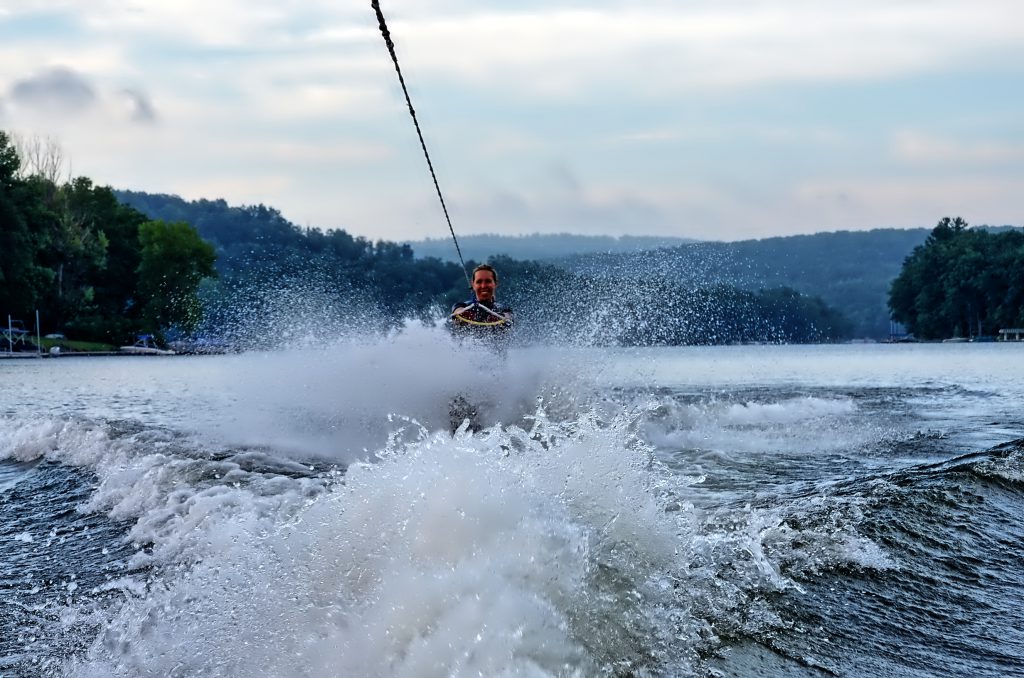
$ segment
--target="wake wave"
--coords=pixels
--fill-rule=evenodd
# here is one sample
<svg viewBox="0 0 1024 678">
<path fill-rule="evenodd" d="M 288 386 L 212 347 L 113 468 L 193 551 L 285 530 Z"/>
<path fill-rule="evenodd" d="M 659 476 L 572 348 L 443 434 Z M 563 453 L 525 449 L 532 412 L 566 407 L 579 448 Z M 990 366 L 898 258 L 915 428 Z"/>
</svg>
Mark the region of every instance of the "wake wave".
<svg viewBox="0 0 1024 678">
<path fill-rule="evenodd" d="M 845 397 L 686 402 L 675 398 L 593 398 L 584 362 L 532 353 L 512 371 L 480 354 L 459 354 L 433 333 L 413 331 L 374 344 L 186 362 L 213 386 L 188 390 L 189 402 L 167 404 L 159 427 L 146 417 L 110 420 L 89 412 L 75 418 L 0 417 L 0 459 L 45 470 L 45 461 L 84 470 L 82 513 L 101 514 L 125 527 L 121 575 L 100 584 L 66 587 L 51 599 L 48 635 L 78 641 L 42 659 L 46 671 L 70 676 L 569 675 L 700 675 L 704 659 L 740 637 L 768 638 L 787 624 L 772 606 L 768 594 L 795 591 L 820 571 L 844 567 L 884 569 L 893 566 L 886 554 L 860 535 L 857 503 L 848 498 L 696 507 L 704 480 L 696 466 L 668 468 L 663 450 L 678 446 L 769 449 L 807 437 L 815 448 L 829 435 L 809 431 L 847 426 L 857 407 Z M 463 392 L 489 406 L 483 431 L 447 433 L 446 397 Z M 41 547 L 40 533 L 21 530 L 14 548 Z"/>
<path fill-rule="evenodd" d="M 680 477 L 665 470 L 638 436 L 635 415 L 603 420 L 591 414 L 555 423 L 541 411 L 525 426 L 494 427 L 476 435 L 437 433 L 406 420 L 372 461 L 355 462 L 345 470 L 319 470 L 291 462 L 287 474 L 251 463 L 245 451 L 233 457 L 194 446 L 189 438 L 150 429 L 111 437 L 102 427 L 69 421 L 3 422 L 5 440 L 20 439 L 0 452 L 5 458 L 44 458 L 87 467 L 99 480 L 84 509 L 131 522 L 127 537 L 136 547 L 126 569 L 137 571 L 100 587 L 75 592 L 59 616 L 60 634 L 95 637 L 83 654 L 58 668 L 69 676 L 260 675 L 587 675 L 644 671 L 685 675 L 695 672 L 701 652 L 717 642 L 712 626 L 762 629 L 779 620 L 746 621 L 727 599 L 790 586 L 762 550 L 760 530 L 706 531 L 701 514 L 680 493 Z M 730 559 L 730 584 L 723 587 L 719 557 Z M 736 552 L 748 553 L 747 566 L 736 562 Z"/>
<path fill-rule="evenodd" d="M 136 520 L 129 538 L 152 546 L 139 552 L 133 566 L 149 566 L 159 577 L 118 582 L 128 599 L 103 614 L 112 616 L 83 659 L 66 666 L 69 676 L 205 674 L 222 675 L 472 675 L 593 673 L 595 667 L 631 659 L 638 663 L 670 659 L 677 637 L 694 637 L 693 620 L 682 614 L 666 629 L 657 611 L 667 607 L 681 612 L 676 584 L 685 574 L 685 545 L 691 517 L 687 511 L 668 512 L 648 449 L 633 441 L 624 423 L 608 428 L 588 420 L 560 426 L 539 418 L 532 429 L 493 429 L 483 436 L 432 434 L 421 428 L 411 442 L 392 441 L 373 461 L 310 479 L 246 473 L 231 462 L 189 459 L 138 449 L 155 442 L 138 438 L 84 446 L 103 434 L 68 425 L 51 436 L 48 454 L 90 465 L 102 480 L 86 508 Z M 98 613 L 85 598 L 63 618 L 66 624 L 82 624 Z"/>
</svg>

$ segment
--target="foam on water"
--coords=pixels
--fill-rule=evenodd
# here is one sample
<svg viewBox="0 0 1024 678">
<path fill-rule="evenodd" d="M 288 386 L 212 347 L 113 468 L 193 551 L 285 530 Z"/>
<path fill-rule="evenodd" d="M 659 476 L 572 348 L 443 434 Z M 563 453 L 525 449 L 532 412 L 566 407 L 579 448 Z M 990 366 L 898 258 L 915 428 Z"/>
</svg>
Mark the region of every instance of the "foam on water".
<svg viewBox="0 0 1024 678">
<path fill-rule="evenodd" d="M 658 405 L 658 415 L 646 422 L 645 429 L 648 439 L 660 447 L 714 450 L 749 453 L 767 453 L 780 452 L 815 454 L 859 445 L 878 438 L 880 432 L 867 425 L 860 417 L 855 403 L 849 398 L 825 398 L 805 396 L 784 398 L 768 402 L 744 401 L 712 397 L 695 402 L 682 402 L 673 397 L 662 397 Z"/>
<path fill-rule="evenodd" d="M 322 349 L 197 359 L 208 390 L 190 393 L 199 405 L 171 403 L 161 425 L 83 417 L 0 417 L 0 458 L 26 463 L 44 459 L 87 469 L 97 485 L 80 509 L 125 522 L 126 537 L 134 546 L 121 578 L 95 588 L 62 589 L 53 635 L 87 640 L 69 658 L 45 657 L 50 669 L 72 676 L 564 675 L 691 674 L 730 634 L 765 637 L 786 625 L 765 594 L 801 590 L 801 579 L 841 567 L 884 569 L 893 565 L 882 550 L 859 533 L 858 505 L 846 497 L 812 498 L 780 506 L 764 502 L 694 508 L 701 479 L 664 466 L 652 446 L 691 444 L 712 433 L 726 450 L 799 441 L 813 451 L 858 413 L 846 398 L 794 397 L 690 402 L 646 396 L 588 403 L 587 365 L 547 351 L 517 355 L 515 374 L 483 354 L 454 354 L 437 331 L 415 329 L 381 342 L 352 342 Z M 477 434 L 448 434 L 447 398 L 461 391 L 488 405 L 488 428 Z M 551 400 L 551 381 L 579 397 Z M 535 408 L 540 397 L 558 416 Z"/>
<path fill-rule="evenodd" d="M 136 516 L 132 539 L 154 545 L 138 559 L 162 571 L 141 592 L 126 584 L 129 599 L 115 611 L 85 659 L 66 667 L 71 675 L 391 675 L 564 675 L 622 661 L 672 660 L 683 669 L 692 645 L 673 650 L 674 638 L 694 633 L 674 583 L 685 574 L 685 546 L 693 517 L 685 510 L 668 511 L 648 450 L 631 439 L 624 421 L 608 429 L 591 421 L 566 426 L 541 423 L 533 430 L 492 430 L 485 436 L 418 433 L 416 440 L 382 449 L 377 462 L 356 464 L 342 477 L 256 479 L 221 462 L 222 482 L 208 484 L 186 468 L 190 461 L 143 453 L 129 461 L 118 444 L 108 445 L 106 459 L 93 459 L 102 483 L 88 506 L 122 518 Z M 98 612 L 85 603 L 64 615 L 65 624 L 87 624 Z M 675 610 L 671 628 L 660 617 L 664 609 Z"/>
<path fill-rule="evenodd" d="M 34 455 L 89 468 L 99 481 L 84 509 L 132 522 L 128 537 L 138 548 L 127 568 L 146 568 L 95 590 L 68 590 L 59 635 L 95 636 L 85 655 L 60 667 L 67 676 L 196 675 L 585 675 L 646 670 L 690 674 L 701 650 L 714 640 L 709 618 L 736 627 L 774 623 L 736 610 L 734 597 L 790 585 L 762 549 L 763 531 L 744 525 L 726 533 L 701 527 L 701 515 L 685 501 L 685 484 L 661 467 L 637 435 L 634 416 L 602 421 L 591 415 L 554 423 L 540 412 L 529 428 L 495 427 L 477 435 L 436 433 L 407 420 L 372 462 L 356 462 L 346 471 L 303 476 L 243 468 L 239 458 L 212 458 L 186 438 L 149 430 L 112 437 L 100 427 L 68 421 L 26 423 L 2 455 L 26 459 Z M 729 586 L 721 579 L 721 558 L 729 558 Z M 121 591 L 121 600 L 96 593 Z"/>
<path fill-rule="evenodd" d="M 542 383 L 574 381 L 570 375 L 558 375 L 560 367 L 542 353 L 517 354 L 515 360 L 506 361 L 485 350 L 455 346 L 446 332 L 412 323 L 402 331 L 385 338 L 353 338 L 316 348 L 237 356 L 233 361 L 238 369 L 221 369 L 218 375 L 218 417 L 201 423 L 204 431 L 236 443 L 268 445 L 301 457 L 315 456 L 346 463 L 384 445 L 389 427 L 388 414 L 412 417 L 432 430 L 448 427 L 450 400 L 460 394 L 481 408 L 482 423 L 515 422 L 534 410 L 536 397 L 543 392 Z"/>
<path fill-rule="evenodd" d="M 850 414 L 854 409 L 853 401 L 846 399 L 825 399 L 810 397 L 788 399 L 782 402 L 762 403 L 748 402 L 728 405 L 719 420 L 725 425 L 765 425 L 791 424 L 814 418 Z"/>
</svg>

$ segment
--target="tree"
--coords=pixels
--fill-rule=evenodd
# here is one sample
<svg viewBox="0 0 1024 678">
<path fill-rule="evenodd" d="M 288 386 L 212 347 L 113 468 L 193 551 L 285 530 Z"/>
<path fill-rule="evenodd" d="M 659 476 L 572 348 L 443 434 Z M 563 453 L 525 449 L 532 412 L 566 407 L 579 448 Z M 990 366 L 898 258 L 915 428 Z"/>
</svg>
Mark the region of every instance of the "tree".
<svg viewBox="0 0 1024 678">
<path fill-rule="evenodd" d="M 214 264 L 216 256 L 213 246 L 203 240 L 192 226 L 183 222 L 148 221 L 140 225 L 138 230 L 141 254 L 138 270 L 140 292 L 145 301 L 142 314 L 145 329 L 157 332 L 176 326 L 190 331 L 201 319 L 201 307 L 197 293 L 202 279 L 216 275 Z"/>
<path fill-rule="evenodd" d="M 70 163 L 65 157 L 64 152 L 57 140 L 50 137 L 42 138 L 37 136 L 27 137 L 15 136 L 14 143 L 18 151 L 20 162 L 19 174 L 22 178 L 41 177 L 54 186 L 70 181 L 71 175 Z"/>
<path fill-rule="evenodd" d="M 52 271 L 39 263 L 39 254 L 42 243 L 31 219 L 34 203 L 32 187 L 18 177 L 21 160 L 9 137 L 0 130 L 0 314 L 23 318 L 28 316 L 37 308 L 52 280 Z"/>
<path fill-rule="evenodd" d="M 5 189 L 10 190 L 13 183 L 17 180 L 17 176 L 21 166 L 21 160 L 16 148 L 7 134 L 0 129 L 0 189 Z"/>
<path fill-rule="evenodd" d="M 1014 230 L 996 234 L 980 229 L 970 229 L 963 219 L 946 217 L 939 222 L 923 245 L 918 246 L 906 260 L 900 273 L 890 286 L 889 307 L 893 318 L 906 325 L 909 331 L 922 339 L 977 336 L 993 333 L 1001 327 L 1011 327 L 1024 316 L 1024 235 Z"/>
<path fill-rule="evenodd" d="M 130 337 L 140 319 L 140 302 L 137 271 L 140 261 L 139 226 L 148 219 L 136 210 L 119 203 L 109 187 L 94 186 L 89 179 L 81 177 L 61 187 L 59 194 L 59 215 L 54 256 L 74 254 L 66 267 L 63 259 L 56 263 L 57 267 L 64 266 L 64 295 L 50 306 L 63 310 L 64 328 L 82 337 L 100 341 L 120 342 Z M 102 243 L 102 257 L 84 256 L 96 251 L 80 245 Z M 76 270 L 80 273 L 78 285 L 72 284 Z"/>
</svg>

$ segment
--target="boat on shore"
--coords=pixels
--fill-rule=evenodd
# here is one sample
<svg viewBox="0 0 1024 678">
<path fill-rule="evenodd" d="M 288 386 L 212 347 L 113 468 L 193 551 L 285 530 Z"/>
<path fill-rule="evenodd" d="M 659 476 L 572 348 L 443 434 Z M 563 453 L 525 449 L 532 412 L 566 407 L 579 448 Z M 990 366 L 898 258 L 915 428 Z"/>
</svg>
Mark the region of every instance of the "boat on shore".
<svg viewBox="0 0 1024 678">
<path fill-rule="evenodd" d="M 118 349 L 121 353 L 137 355 L 175 355 L 175 351 L 167 349 L 162 349 L 156 346 L 153 335 L 147 334 L 138 335 L 135 343 L 129 346 L 122 346 Z"/>
</svg>

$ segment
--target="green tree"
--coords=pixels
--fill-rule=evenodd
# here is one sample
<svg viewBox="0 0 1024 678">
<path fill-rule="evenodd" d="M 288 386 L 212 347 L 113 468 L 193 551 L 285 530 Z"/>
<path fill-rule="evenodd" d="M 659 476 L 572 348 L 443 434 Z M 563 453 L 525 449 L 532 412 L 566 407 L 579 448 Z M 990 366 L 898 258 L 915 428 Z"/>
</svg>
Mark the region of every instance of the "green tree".
<svg viewBox="0 0 1024 678">
<path fill-rule="evenodd" d="M 1024 327 L 1024 232 L 1011 231 L 1000 235 L 1000 241 L 992 256 L 992 270 L 1000 274 L 999 284 L 986 284 L 986 299 L 990 308 L 992 328 Z"/>
<path fill-rule="evenodd" d="M 917 247 L 905 261 L 901 271 L 890 287 L 889 307 L 894 319 L 905 324 L 910 332 L 924 339 L 976 336 L 995 333 L 999 328 L 1011 326 L 1024 315 L 1024 235 L 1015 231 L 993 233 L 980 229 L 969 229 L 966 220 L 946 218 L 941 220 L 923 244 Z"/>
<path fill-rule="evenodd" d="M 144 300 L 142 313 L 143 329 L 158 332 L 174 326 L 190 331 L 202 317 L 201 307 L 197 293 L 202 279 L 215 276 L 214 262 L 216 257 L 213 246 L 203 240 L 192 226 L 183 222 L 148 221 L 139 226 L 138 232 L 141 249 L 138 277 L 139 291 Z"/>
<path fill-rule="evenodd" d="M 17 176 L 21 166 L 21 160 L 13 143 L 8 134 L 0 130 L 0 188 L 10 190 L 13 183 L 17 180 Z"/>
<path fill-rule="evenodd" d="M 35 202 L 32 187 L 17 176 L 20 169 L 20 157 L 7 134 L 0 130 L 0 313 L 5 319 L 8 314 L 21 319 L 28 318 L 37 309 L 53 277 L 52 272 L 39 262 L 39 254 L 42 243 L 31 219 Z"/>
<path fill-rule="evenodd" d="M 90 180 L 82 177 L 62 187 L 61 194 L 64 227 L 62 233 L 68 235 L 87 234 L 104 243 L 104 255 L 101 264 L 91 266 L 85 279 L 89 296 L 88 304 L 80 304 L 73 309 L 70 322 L 73 329 L 97 339 L 115 342 L 128 338 L 139 320 L 140 313 L 137 269 L 140 262 L 139 226 L 148 220 L 143 214 L 120 203 L 109 187 L 94 186 Z"/>
<path fill-rule="evenodd" d="M 49 307 L 58 326 L 76 325 L 84 318 L 93 318 L 99 314 L 95 304 L 95 282 L 107 265 L 107 252 L 109 241 L 99 224 L 101 217 L 85 209 L 75 209 L 71 201 L 74 194 L 93 189 L 90 179 L 81 177 L 63 186 L 57 187 L 43 177 L 33 176 L 27 181 L 35 188 L 34 229 L 46 243 L 40 253 L 41 261 L 54 271 L 54 283 L 50 291 Z"/>
</svg>

